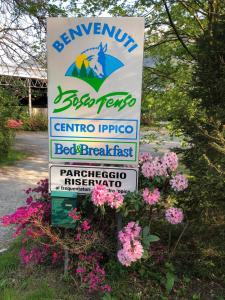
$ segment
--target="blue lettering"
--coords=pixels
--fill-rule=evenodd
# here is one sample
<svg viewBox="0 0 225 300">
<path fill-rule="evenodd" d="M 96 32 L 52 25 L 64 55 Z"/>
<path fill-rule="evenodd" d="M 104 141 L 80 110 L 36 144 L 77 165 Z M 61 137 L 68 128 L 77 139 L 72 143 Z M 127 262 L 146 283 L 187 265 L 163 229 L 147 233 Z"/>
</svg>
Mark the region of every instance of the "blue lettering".
<svg viewBox="0 0 225 300">
<path fill-rule="evenodd" d="M 94 132 L 95 128 L 95 126 L 91 124 L 90 123 L 87 127 L 87 131 L 90 132 Z"/>
<path fill-rule="evenodd" d="M 80 144 L 81 149 L 80 152 L 81 155 L 88 155 L 88 145 L 84 144 Z"/>
<path fill-rule="evenodd" d="M 112 25 L 111 29 L 110 29 L 108 24 L 104 23 L 102 31 L 102 35 L 105 35 L 106 31 L 108 34 L 108 36 L 112 38 L 115 32 L 115 28 L 117 27 L 113 26 Z"/>
<path fill-rule="evenodd" d="M 67 155 L 70 153 L 70 148 L 68 147 L 64 147 L 64 154 Z"/>
<path fill-rule="evenodd" d="M 131 36 L 128 36 L 128 38 L 126 42 L 124 43 L 124 47 L 126 47 L 132 42 L 133 44 L 134 40 Z"/>
<path fill-rule="evenodd" d="M 55 125 L 54 123 L 54 128 L 56 131 L 60 131 L 60 123 L 56 123 Z M 58 127 L 59 125 L 59 129 Z"/>
<path fill-rule="evenodd" d="M 52 47 L 53 46 L 58 52 L 61 52 L 64 48 L 64 44 L 60 42 L 57 40 L 53 43 Z"/>
<path fill-rule="evenodd" d="M 101 24 L 102 23 L 94 23 L 94 34 L 100 34 Z"/>
<path fill-rule="evenodd" d="M 133 52 L 138 46 L 134 39 L 120 28 L 118 28 L 109 24 L 105 23 L 95 22 L 90 22 L 87 24 L 81 23 L 83 24 L 78 25 L 74 28 L 70 28 L 65 32 L 60 35 L 60 40 L 55 40 L 55 41 L 52 45 L 55 50 L 60 53 L 64 50 L 65 46 L 66 46 L 72 42 L 77 37 L 82 37 L 83 35 L 87 35 L 87 37 L 91 33 L 95 35 L 100 35 L 106 36 L 106 35 L 110 38 L 114 38 L 117 42 L 122 43 L 123 41 L 123 46 L 126 48 L 129 53 Z M 110 103 L 109 106 L 111 105 Z"/>
<path fill-rule="evenodd" d="M 73 28 L 69 29 L 69 33 L 71 37 L 72 40 L 74 40 L 76 35 L 78 36 L 82 36 L 83 34 L 79 25 L 76 26 L 77 30 L 71 29 Z"/>
<path fill-rule="evenodd" d="M 133 132 L 133 127 L 131 125 L 127 125 L 129 126 L 126 126 L 125 131 L 128 135 L 129 134 Z"/>
<path fill-rule="evenodd" d="M 85 26 L 85 24 L 81 24 L 81 26 L 86 34 L 89 35 L 91 30 L 92 26 L 93 23 L 91 21 L 88 25 L 88 27 Z"/>
<path fill-rule="evenodd" d="M 138 45 L 136 44 L 132 46 L 128 49 L 128 52 L 132 52 L 134 49 L 138 47 Z"/>
<path fill-rule="evenodd" d="M 63 152 L 63 145 L 59 143 L 55 143 L 55 154 L 62 154 Z"/>
<path fill-rule="evenodd" d="M 116 35 L 115 36 L 115 40 L 119 42 L 123 42 L 127 36 L 127 33 L 123 33 L 123 36 L 119 38 L 120 32 L 121 34 L 122 29 L 118 29 Z"/>
<path fill-rule="evenodd" d="M 70 43 L 71 43 L 71 41 L 67 35 L 65 31 L 61 36 L 60 36 L 64 43 L 66 45 Z"/>
</svg>

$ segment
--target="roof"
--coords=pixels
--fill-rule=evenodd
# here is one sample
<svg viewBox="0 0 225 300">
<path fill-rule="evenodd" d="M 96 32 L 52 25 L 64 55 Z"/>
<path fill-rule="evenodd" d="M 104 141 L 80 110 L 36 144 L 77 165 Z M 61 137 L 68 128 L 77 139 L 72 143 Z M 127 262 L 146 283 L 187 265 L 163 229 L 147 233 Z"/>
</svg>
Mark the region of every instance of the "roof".
<svg viewBox="0 0 225 300">
<path fill-rule="evenodd" d="M 9 76 L 14 77 L 29 78 L 43 80 L 47 80 L 47 70 L 43 68 L 39 68 L 34 66 L 20 66 L 4 65 L 0 65 L 0 76 Z"/>
</svg>

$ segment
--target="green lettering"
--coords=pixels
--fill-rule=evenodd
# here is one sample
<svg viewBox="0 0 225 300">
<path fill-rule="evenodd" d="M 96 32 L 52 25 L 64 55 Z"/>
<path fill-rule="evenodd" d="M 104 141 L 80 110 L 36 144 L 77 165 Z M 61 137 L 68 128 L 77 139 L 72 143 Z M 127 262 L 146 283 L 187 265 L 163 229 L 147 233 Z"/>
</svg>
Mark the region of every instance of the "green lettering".
<svg viewBox="0 0 225 300">
<path fill-rule="evenodd" d="M 76 90 L 70 90 L 63 92 L 61 86 L 59 86 L 57 87 L 59 92 L 58 96 L 54 99 L 54 104 L 57 104 L 62 101 L 63 104 L 67 104 L 65 106 L 58 108 L 54 109 L 53 113 L 56 113 L 61 112 L 70 108 L 73 103 L 72 99 L 75 97 L 76 97 L 78 91 Z M 68 96 L 65 98 L 64 99 L 62 98 L 66 95 Z M 63 99 L 63 102 L 62 100 Z"/>
<path fill-rule="evenodd" d="M 101 112 L 104 106 L 108 109 L 112 107 L 117 109 L 119 111 L 123 110 L 126 106 L 130 107 L 136 104 L 136 99 L 131 96 L 128 92 L 112 92 L 100 97 L 97 99 L 91 98 L 89 93 L 84 94 L 79 98 L 77 94 L 78 90 L 71 90 L 63 91 L 60 85 L 56 88 L 58 89 L 58 94 L 54 100 L 53 103 L 61 106 L 54 109 L 53 112 L 58 113 L 66 110 L 73 106 L 75 110 L 79 109 L 86 106 L 90 108 L 94 105 L 98 105 L 97 114 Z"/>
</svg>

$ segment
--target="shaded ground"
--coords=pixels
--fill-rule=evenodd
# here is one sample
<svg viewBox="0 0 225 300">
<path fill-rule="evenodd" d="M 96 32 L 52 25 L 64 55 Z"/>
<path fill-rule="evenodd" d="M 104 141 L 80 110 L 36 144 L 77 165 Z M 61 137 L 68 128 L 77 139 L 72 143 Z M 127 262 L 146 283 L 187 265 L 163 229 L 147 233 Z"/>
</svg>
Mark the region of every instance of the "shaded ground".
<svg viewBox="0 0 225 300">
<path fill-rule="evenodd" d="M 24 200 L 24 190 L 29 187 L 33 186 L 41 179 L 48 177 L 48 132 L 21 132 L 17 134 L 15 144 L 15 149 L 30 153 L 29 154 L 28 158 L 15 164 L 14 166 L 10 166 L 0 167 L 0 216 L 11 213 L 18 207 L 22 205 Z M 153 131 L 149 131 L 144 134 L 141 134 L 142 138 L 146 134 L 154 137 L 149 144 L 144 143 L 140 146 L 141 151 L 145 151 L 153 153 L 158 149 L 159 153 L 163 153 L 170 148 L 176 147 L 180 145 L 179 138 L 171 139 L 168 135 L 166 131 L 161 130 L 160 132 Z M 5 228 L 0 225 L 0 249 L 1 249 L 7 246 L 10 240 L 10 228 Z"/>
</svg>

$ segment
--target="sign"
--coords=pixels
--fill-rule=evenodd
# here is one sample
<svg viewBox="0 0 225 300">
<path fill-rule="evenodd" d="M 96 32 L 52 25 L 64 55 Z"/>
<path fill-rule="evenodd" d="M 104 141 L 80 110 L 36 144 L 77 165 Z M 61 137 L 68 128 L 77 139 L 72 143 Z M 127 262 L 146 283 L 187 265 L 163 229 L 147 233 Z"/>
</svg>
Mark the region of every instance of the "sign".
<svg viewBox="0 0 225 300">
<path fill-rule="evenodd" d="M 140 114 L 141 98 L 144 30 L 144 18 L 122 17 L 124 18 L 49 18 L 47 39 L 48 47 L 48 103 L 49 125 L 49 160 L 53 163 L 77 161 L 86 163 L 121 164 L 128 163 L 134 165 L 138 165 Z"/>
<path fill-rule="evenodd" d="M 69 214 L 75 207 L 76 209 L 77 201 L 77 194 L 73 192 L 52 191 L 51 196 L 51 225 L 54 226 L 59 226 L 67 228 L 73 228 L 76 226 L 76 222 Z"/>
<path fill-rule="evenodd" d="M 125 194 L 130 191 L 131 192 L 135 191 L 137 188 L 138 173 L 137 169 L 126 168 L 110 167 L 109 168 L 105 167 L 83 166 L 77 165 L 50 165 L 50 192 L 55 191 L 64 191 L 75 192 L 83 194 L 90 193 L 96 184 L 102 184 L 107 187 L 110 192 L 118 191 L 122 194 Z"/>
</svg>

